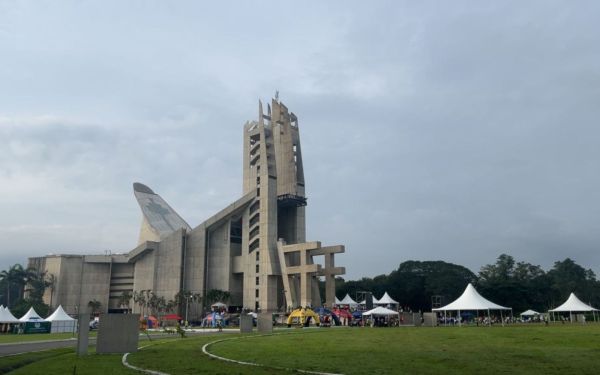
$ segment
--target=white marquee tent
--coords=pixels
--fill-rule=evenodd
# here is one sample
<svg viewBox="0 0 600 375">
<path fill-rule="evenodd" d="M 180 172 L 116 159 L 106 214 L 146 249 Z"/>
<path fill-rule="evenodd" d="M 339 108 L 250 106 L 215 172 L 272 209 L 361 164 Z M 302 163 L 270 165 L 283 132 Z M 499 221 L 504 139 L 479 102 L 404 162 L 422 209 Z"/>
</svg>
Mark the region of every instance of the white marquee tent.
<svg viewBox="0 0 600 375">
<path fill-rule="evenodd" d="M 502 319 L 502 311 L 510 310 L 512 316 L 512 308 L 498 305 L 486 299 L 479 294 L 470 282 L 461 296 L 451 303 L 443 307 L 432 309 L 435 312 L 444 312 L 444 318 L 446 315 L 447 311 L 458 311 L 458 317 L 461 311 L 487 311 L 489 320 L 490 316 L 490 310 L 500 310 Z M 459 320 L 459 326 L 460 324 L 460 318 Z"/>
<path fill-rule="evenodd" d="M 64 310 L 60 304 L 59 306 L 45 321 L 51 322 L 51 333 L 68 332 L 74 332 L 76 329 L 76 320 L 68 315 Z"/>
<path fill-rule="evenodd" d="M 337 305 L 341 304 L 341 302 L 337 297 L 336 295 L 335 299 L 335 303 L 333 304 Z"/>
<path fill-rule="evenodd" d="M 374 296 L 372 296 L 372 299 L 373 305 L 377 305 L 379 302 L 379 300 Z M 362 301 L 360 303 L 361 306 L 366 306 L 366 299 Z"/>
<path fill-rule="evenodd" d="M 342 305 L 348 305 L 352 307 L 358 306 L 358 303 L 353 300 L 349 295 L 350 294 L 346 294 L 346 296 L 341 300 L 339 304 Z"/>
<path fill-rule="evenodd" d="M 596 311 L 600 311 L 600 310 L 594 308 L 588 305 L 583 302 L 573 293 L 571 293 L 568 299 L 561 305 L 554 309 L 550 309 L 549 312 L 553 313 L 558 312 L 569 312 L 571 322 L 573 321 L 572 316 L 572 312 L 592 312 L 595 321 L 596 319 Z"/>
<path fill-rule="evenodd" d="M 521 313 L 520 316 L 536 316 L 543 315 L 540 313 L 535 311 L 531 309 Z"/>
<path fill-rule="evenodd" d="M 1 309 L 0 307 L 0 324 L 7 323 L 20 323 L 19 319 L 13 316 L 9 309 L 7 308 L 2 307 Z"/>
<path fill-rule="evenodd" d="M 37 313 L 34 309 L 35 308 L 31 307 L 26 314 L 25 314 L 19 319 L 21 322 L 34 321 L 42 321 L 43 319 Z"/>
<path fill-rule="evenodd" d="M 530 321 L 535 318 L 541 318 L 545 315 L 534 310 L 529 309 L 521 313 L 520 316 L 523 321 L 523 319 L 527 319 Z"/>
<path fill-rule="evenodd" d="M 388 293 L 386 291 L 381 298 L 382 299 L 377 300 L 377 302 L 375 302 L 375 297 L 373 303 L 379 305 L 399 305 L 399 303 L 390 297 Z"/>
<path fill-rule="evenodd" d="M 395 311 L 388 309 L 384 307 L 379 306 L 362 314 L 364 316 L 397 316 L 400 314 L 396 311 Z"/>
</svg>

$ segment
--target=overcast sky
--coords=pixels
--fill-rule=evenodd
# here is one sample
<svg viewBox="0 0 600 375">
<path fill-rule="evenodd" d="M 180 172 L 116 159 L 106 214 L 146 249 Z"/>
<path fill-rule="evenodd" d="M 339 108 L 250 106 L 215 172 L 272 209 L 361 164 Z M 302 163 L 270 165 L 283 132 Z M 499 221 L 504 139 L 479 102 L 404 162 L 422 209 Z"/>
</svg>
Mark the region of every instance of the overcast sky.
<svg viewBox="0 0 600 375">
<path fill-rule="evenodd" d="M 323 2 L 251 2 L 50 1 L 0 1 L 0 268 L 48 253 L 80 253 L 127 252 L 136 246 L 142 215 L 133 195 L 132 182 L 141 181 L 163 197 L 193 228 L 242 195 L 242 128 L 245 121 L 258 118 L 257 100 L 268 101 L 278 89 L 282 100 L 299 118 L 307 193 L 307 239 L 346 245 L 346 253 L 337 258 L 350 279 L 388 273 L 405 260 L 443 260 L 467 266 L 475 272 L 504 252 L 548 269 L 555 261 L 570 257 L 585 267 L 600 272 L 600 22 L 600 1 L 554 1 Z"/>
</svg>

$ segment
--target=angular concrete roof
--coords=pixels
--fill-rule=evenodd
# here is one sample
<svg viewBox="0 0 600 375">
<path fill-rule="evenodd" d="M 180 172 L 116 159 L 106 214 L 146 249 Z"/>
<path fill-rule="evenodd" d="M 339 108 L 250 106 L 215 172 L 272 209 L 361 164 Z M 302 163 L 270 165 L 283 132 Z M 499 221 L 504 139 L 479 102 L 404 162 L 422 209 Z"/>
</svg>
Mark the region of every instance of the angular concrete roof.
<svg viewBox="0 0 600 375">
<path fill-rule="evenodd" d="M 151 189 L 145 185 L 137 182 L 133 184 L 134 194 L 143 214 L 144 218 L 143 226 L 146 226 L 160 238 L 164 237 L 179 229 L 183 228 L 191 231 L 191 227 L 162 198 Z M 140 242 L 143 242 L 144 238 L 140 238 Z"/>
</svg>

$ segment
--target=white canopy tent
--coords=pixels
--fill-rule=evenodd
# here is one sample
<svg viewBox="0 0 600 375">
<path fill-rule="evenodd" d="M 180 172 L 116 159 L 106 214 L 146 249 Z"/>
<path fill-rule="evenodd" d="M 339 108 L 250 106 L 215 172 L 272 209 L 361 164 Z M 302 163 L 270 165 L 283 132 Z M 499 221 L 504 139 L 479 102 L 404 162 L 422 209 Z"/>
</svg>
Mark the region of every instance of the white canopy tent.
<svg viewBox="0 0 600 375">
<path fill-rule="evenodd" d="M 491 322 L 490 310 L 499 310 L 501 314 L 502 325 L 503 321 L 502 311 L 510 310 L 512 315 L 512 308 L 498 305 L 486 299 L 479 294 L 470 282 L 461 296 L 451 303 L 443 307 L 432 309 L 435 312 L 444 312 L 445 323 L 447 311 L 458 311 L 458 315 L 460 318 L 460 311 L 487 311 L 488 318 Z M 461 320 L 459 318 L 459 325 L 461 324 Z"/>
<path fill-rule="evenodd" d="M 394 305 L 398 306 L 399 304 L 398 302 L 391 298 L 387 292 L 387 290 L 382 297 L 376 302 L 375 301 L 375 297 L 373 303 L 379 305 L 386 305 L 384 306 L 390 305 L 388 306 Z"/>
<path fill-rule="evenodd" d="M 530 309 L 520 314 L 520 316 L 538 316 L 543 314 Z"/>
<path fill-rule="evenodd" d="M 400 314 L 396 311 L 395 311 L 388 309 L 384 307 L 379 306 L 362 314 L 364 316 L 397 316 Z"/>
<path fill-rule="evenodd" d="M 68 315 L 64 310 L 60 304 L 59 306 L 45 321 L 51 322 L 51 333 L 68 332 L 74 332 L 76 329 L 76 320 Z"/>
<path fill-rule="evenodd" d="M 339 304 L 342 305 L 348 305 L 352 307 L 354 307 L 358 306 L 358 303 L 353 300 L 349 295 L 350 294 L 346 294 L 346 296 L 341 300 Z"/>
<path fill-rule="evenodd" d="M 337 305 L 341 304 L 341 302 L 337 297 L 336 295 L 335 299 L 335 303 L 333 304 Z"/>
<path fill-rule="evenodd" d="M 571 323 L 573 321 L 572 312 L 592 312 L 595 321 L 597 320 L 596 311 L 600 311 L 600 310 L 594 308 L 588 305 L 583 302 L 573 293 L 571 293 L 568 299 L 561 305 L 554 309 L 550 309 L 549 312 L 553 313 L 558 312 L 569 312 L 570 319 Z"/>
<path fill-rule="evenodd" d="M 9 323 L 20 323 L 20 320 L 13 316 L 13 315 L 8 308 L 6 308 L 2 307 L 1 309 L 0 307 L 0 324 Z"/>
<path fill-rule="evenodd" d="M 33 307 L 31 307 L 26 314 L 23 315 L 19 320 L 22 322 L 26 322 L 31 320 L 36 321 L 42 321 L 43 319 L 37 313 Z"/>
<path fill-rule="evenodd" d="M 379 300 L 374 296 L 372 296 L 372 299 L 373 305 L 377 305 L 379 302 Z M 366 306 L 366 300 L 364 300 L 359 303 L 362 306 Z"/>
</svg>

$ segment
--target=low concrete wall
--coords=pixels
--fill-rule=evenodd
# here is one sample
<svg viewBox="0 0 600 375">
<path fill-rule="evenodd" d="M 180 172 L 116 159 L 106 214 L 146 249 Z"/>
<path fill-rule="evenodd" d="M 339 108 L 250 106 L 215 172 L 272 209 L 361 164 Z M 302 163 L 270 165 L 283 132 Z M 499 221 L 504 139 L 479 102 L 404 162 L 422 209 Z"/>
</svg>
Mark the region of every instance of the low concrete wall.
<svg viewBox="0 0 600 375">
<path fill-rule="evenodd" d="M 258 332 L 265 333 L 272 333 L 273 329 L 272 313 L 262 313 L 258 314 L 257 322 Z"/>
<path fill-rule="evenodd" d="M 253 330 L 253 317 L 250 315 L 244 315 L 240 316 L 240 332 L 243 333 L 251 333 Z"/>
<path fill-rule="evenodd" d="M 79 314 L 78 319 L 78 324 L 79 324 L 78 328 L 77 345 L 77 354 L 80 356 L 87 355 L 88 353 L 89 324 L 90 318 L 90 313 L 82 313 L 84 314 Z"/>
<path fill-rule="evenodd" d="M 423 313 L 424 322 L 423 325 L 425 326 L 429 326 L 433 327 L 437 325 L 437 314 L 435 313 Z"/>
<path fill-rule="evenodd" d="M 136 352 L 138 347 L 139 337 L 139 314 L 102 314 L 100 317 L 97 340 L 96 349 L 96 353 L 121 353 Z"/>
</svg>

